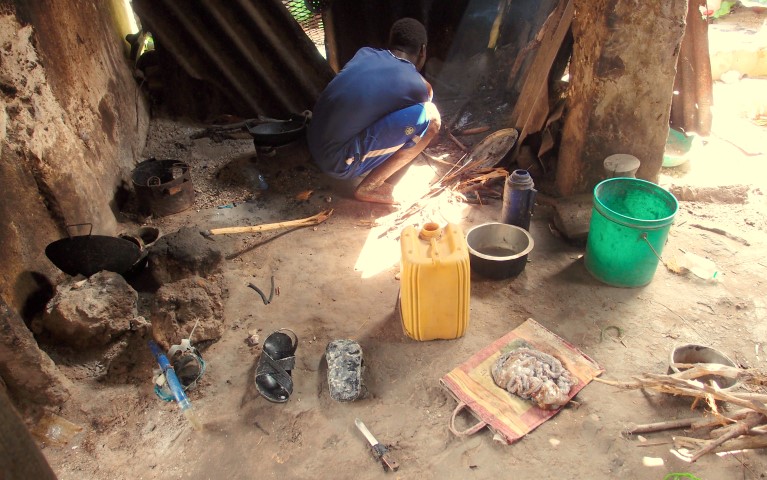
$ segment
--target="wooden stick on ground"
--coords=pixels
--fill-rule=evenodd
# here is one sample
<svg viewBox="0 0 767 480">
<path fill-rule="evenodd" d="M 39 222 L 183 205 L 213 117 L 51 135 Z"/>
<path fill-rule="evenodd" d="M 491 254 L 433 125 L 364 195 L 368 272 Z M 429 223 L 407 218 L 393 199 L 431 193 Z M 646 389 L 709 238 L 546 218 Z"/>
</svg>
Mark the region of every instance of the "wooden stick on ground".
<svg viewBox="0 0 767 480">
<path fill-rule="evenodd" d="M 693 430 L 703 429 L 719 425 L 723 425 L 728 422 L 731 423 L 744 419 L 753 410 L 747 409 L 740 409 L 735 411 L 731 412 L 726 415 L 722 414 L 716 414 L 711 418 L 706 418 L 700 419 L 692 423 L 690 427 Z"/>
<path fill-rule="evenodd" d="M 726 445 L 720 446 L 712 449 L 709 453 L 716 453 L 726 451 L 749 449 L 767 448 L 767 436 L 752 436 L 739 438 L 730 440 Z M 695 449 L 707 444 L 708 440 L 681 436 L 673 437 L 674 443 L 674 447 L 678 449 L 681 448 Z"/>
<path fill-rule="evenodd" d="M 508 176 L 506 171 L 504 170 L 502 174 L 487 174 L 465 180 L 458 184 L 455 191 L 465 194 L 485 188 L 488 181 L 494 178 L 504 178 Z"/>
<path fill-rule="evenodd" d="M 459 136 L 468 135 L 473 135 L 486 132 L 486 131 L 490 130 L 490 126 L 484 125 L 482 126 L 481 126 L 465 129 L 454 133 L 454 135 L 461 135 Z"/>
<path fill-rule="evenodd" d="M 635 425 L 625 431 L 625 433 L 630 434 L 650 433 L 680 428 L 688 428 L 695 430 L 728 424 L 744 419 L 750 413 L 754 411 L 750 409 L 740 409 L 725 415 L 716 414 L 710 418 L 689 418 L 672 420 L 652 423 Z"/>
<path fill-rule="evenodd" d="M 423 151 L 419 154 L 422 155 L 427 161 L 431 162 L 435 162 L 452 167 L 453 167 L 457 166 L 453 163 L 442 160 L 431 155 L 424 151 Z"/>
<path fill-rule="evenodd" d="M 698 224 L 691 224 L 692 227 L 700 229 L 721 235 L 732 240 L 739 242 L 746 246 L 750 246 L 749 242 L 743 238 L 716 227 L 710 227 Z"/>
<path fill-rule="evenodd" d="M 431 190 L 422 196 L 408 207 L 399 213 L 389 227 L 378 236 L 379 239 L 384 237 L 393 231 L 398 230 L 404 223 L 407 219 L 424 209 L 431 200 L 447 189 L 445 186 L 431 187 Z"/>
<path fill-rule="evenodd" d="M 274 223 L 251 226 L 235 227 L 230 227 L 211 229 L 209 234 L 214 235 L 245 233 L 254 233 L 285 228 L 301 227 L 315 225 L 319 224 L 323 222 L 332 215 L 334 209 L 329 209 L 310 217 L 294 220 Z"/>
<path fill-rule="evenodd" d="M 447 134 L 448 138 L 454 143 L 464 152 L 468 152 L 469 150 L 466 146 L 455 137 L 452 133 L 448 131 Z"/>
<path fill-rule="evenodd" d="M 652 433 L 667 430 L 690 427 L 693 423 L 699 419 L 693 418 L 687 418 L 685 419 L 681 419 L 645 424 L 636 425 L 626 430 L 625 433 L 630 434 Z"/>
<path fill-rule="evenodd" d="M 699 371 L 695 372 L 686 371 L 671 375 L 645 374 L 641 377 L 637 377 L 635 382 L 619 382 L 595 378 L 595 381 L 624 389 L 649 389 L 664 393 L 690 396 L 696 398 L 705 398 L 709 394 L 716 400 L 729 402 L 744 408 L 748 408 L 767 415 L 767 395 L 744 392 L 726 392 L 704 384 L 700 382 L 681 378 L 680 375 L 697 376 L 703 372 Z M 754 376 L 758 380 L 761 376 Z"/>
<path fill-rule="evenodd" d="M 706 440 L 683 437 L 674 437 L 675 448 L 688 448 L 693 450 L 686 459 L 693 463 L 704 455 L 714 452 L 736 450 L 746 448 L 767 448 L 767 395 L 724 391 L 715 385 L 707 385 L 696 379 L 709 374 L 716 374 L 728 378 L 736 378 L 744 383 L 760 385 L 765 384 L 765 373 L 756 369 L 743 369 L 719 365 L 701 364 L 694 365 L 676 364 L 677 367 L 689 368 L 678 373 L 667 375 L 645 373 L 635 378 L 635 382 L 620 382 L 606 381 L 598 378 L 594 380 L 621 388 L 650 390 L 675 395 L 684 395 L 697 399 L 706 399 L 714 413 L 712 417 L 699 419 L 689 418 L 633 426 L 625 433 L 646 433 L 678 428 L 700 429 L 725 425 L 710 432 L 712 439 Z M 727 413 L 720 413 L 715 401 L 722 401 L 741 406 L 742 409 Z"/>
<path fill-rule="evenodd" d="M 745 434 L 752 428 L 760 424 L 764 419 L 764 415 L 754 412 L 750 412 L 743 421 L 739 422 L 728 427 L 726 432 L 718 438 L 705 444 L 692 455 L 691 462 L 694 462 L 702 456 L 723 444 L 727 441 Z"/>
<path fill-rule="evenodd" d="M 767 415 L 767 407 L 762 399 L 767 397 L 764 395 L 760 395 L 761 398 L 756 397 L 752 394 L 749 399 L 741 398 L 739 393 L 735 392 L 726 392 L 707 385 L 704 385 L 700 382 L 680 379 L 670 375 L 645 374 L 643 387 L 653 389 L 664 393 L 679 394 L 701 398 L 711 395 L 714 399 L 729 402 L 742 407 L 751 409 L 762 414 Z"/>
</svg>

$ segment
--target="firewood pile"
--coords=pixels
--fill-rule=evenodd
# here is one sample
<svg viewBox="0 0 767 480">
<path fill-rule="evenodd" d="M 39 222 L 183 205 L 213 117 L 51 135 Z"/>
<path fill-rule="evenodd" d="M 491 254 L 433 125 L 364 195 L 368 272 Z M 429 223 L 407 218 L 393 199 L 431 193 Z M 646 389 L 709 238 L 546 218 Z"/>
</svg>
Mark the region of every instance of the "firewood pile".
<svg viewBox="0 0 767 480">
<path fill-rule="evenodd" d="M 498 167 L 492 167 L 450 174 L 443 179 L 440 184 L 446 186 L 456 192 L 465 195 L 473 195 L 477 202 L 481 204 L 483 194 L 492 198 L 498 198 L 503 195 L 490 186 L 491 180 L 499 178 L 505 179 L 509 174 L 506 169 Z"/>
<path fill-rule="evenodd" d="M 426 193 L 408 205 L 401 205 L 395 214 L 379 220 L 378 224 L 386 226 L 385 230 L 380 234 L 379 238 L 387 236 L 394 232 L 399 232 L 405 224 L 421 224 L 434 218 L 438 218 L 442 203 L 476 203 L 483 204 L 483 198 L 502 198 L 502 185 L 509 173 L 505 168 L 496 167 L 484 168 L 478 168 L 470 162 L 464 164 L 465 154 L 439 179 L 434 182 Z M 414 221 L 418 216 L 422 217 L 419 221 Z M 425 155 L 428 160 L 436 160 Z"/>
<path fill-rule="evenodd" d="M 666 375 L 646 373 L 638 377 L 632 382 L 617 382 L 600 379 L 595 380 L 623 389 L 636 389 L 651 390 L 677 396 L 686 396 L 693 399 L 693 408 L 703 401 L 708 408 L 705 414 L 695 417 L 631 426 L 625 430 L 625 434 L 639 434 L 681 429 L 698 434 L 696 437 L 675 435 L 672 439 L 677 456 L 689 462 L 694 462 L 706 454 L 767 447 L 767 394 L 748 391 L 726 391 L 710 380 L 707 385 L 697 379 L 712 375 L 737 381 L 745 389 L 758 390 L 767 384 L 767 374 L 754 369 L 744 369 L 716 364 L 674 364 L 681 372 Z M 731 406 L 739 407 L 731 410 Z M 728 404 L 726 410 L 723 404 Z"/>
</svg>

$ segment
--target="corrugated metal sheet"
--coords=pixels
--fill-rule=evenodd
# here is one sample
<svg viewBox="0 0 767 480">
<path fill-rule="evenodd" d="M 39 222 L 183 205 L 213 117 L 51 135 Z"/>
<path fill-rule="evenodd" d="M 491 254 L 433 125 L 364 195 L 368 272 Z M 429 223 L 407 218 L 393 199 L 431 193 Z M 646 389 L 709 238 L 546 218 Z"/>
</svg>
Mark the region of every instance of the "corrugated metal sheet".
<svg viewBox="0 0 767 480">
<path fill-rule="evenodd" d="M 312 41 L 316 45 L 324 47 L 325 41 L 325 35 L 323 22 L 320 10 L 315 9 L 313 5 L 305 0 L 282 0 L 282 2 L 299 24 L 303 30 Z"/>
<path fill-rule="evenodd" d="M 190 76 L 207 81 L 216 86 L 235 104 L 243 104 L 255 115 L 282 116 L 312 108 L 319 94 L 333 76 L 333 71 L 280 0 L 133 0 L 133 6 L 145 29 L 150 30 L 157 42 L 161 42 Z"/>
</svg>

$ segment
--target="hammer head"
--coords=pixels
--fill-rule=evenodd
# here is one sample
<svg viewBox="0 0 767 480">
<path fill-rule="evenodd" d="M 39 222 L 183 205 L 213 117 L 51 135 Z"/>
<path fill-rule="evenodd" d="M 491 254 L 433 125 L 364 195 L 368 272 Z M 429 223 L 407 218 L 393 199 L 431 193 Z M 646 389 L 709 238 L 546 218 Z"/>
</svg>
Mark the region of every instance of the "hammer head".
<svg viewBox="0 0 767 480">
<path fill-rule="evenodd" d="M 213 236 L 209 230 L 200 230 L 199 233 L 207 240 L 215 242 Z"/>
</svg>

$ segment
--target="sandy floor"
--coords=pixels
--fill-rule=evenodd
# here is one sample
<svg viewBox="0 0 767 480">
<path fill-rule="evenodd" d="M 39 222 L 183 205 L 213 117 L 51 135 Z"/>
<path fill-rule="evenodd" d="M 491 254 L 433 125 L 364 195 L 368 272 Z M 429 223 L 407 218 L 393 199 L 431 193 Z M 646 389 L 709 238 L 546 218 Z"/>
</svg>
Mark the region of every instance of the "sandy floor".
<svg viewBox="0 0 767 480">
<path fill-rule="evenodd" d="M 455 403 L 439 386 L 439 377 L 530 317 L 586 352 L 606 369 L 603 378 L 626 380 L 641 372 L 666 372 L 669 351 L 676 343 L 693 342 L 717 347 L 745 366 L 764 367 L 765 314 L 767 225 L 764 216 L 765 197 L 753 189 L 748 204 L 726 205 L 683 202 L 663 253 L 667 259 L 685 249 L 714 260 L 723 274 L 723 282 L 708 283 L 694 277 L 674 275 L 661 266 L 650 286 L 630 289 L 607 287 L 591 277 L 582 265 L 583 248 L 568 245 L 550 231 L 551 210 L 539 206 L 530 229 L 537 244 L 524 273 L 514 280 L 492 281 L 472 276 L 470 325 L 463 339 L 419 343 L 404 336 L 394 305 L 399 287 L 395 237 L 370 245 L 370 222 L 392 211 L 387 207 L 355 202 L 305 163 L 305 149 L 286 147 L 273 157 L 252 161 L 246 141 L 226 141 L 218 145 L 201 138 L 178 150 L 200 172 L 199 151 L 206 151 L 208 170 L 259 168 L 271 186 L 258 200 L 230 205 L 238 190 L 221 183 L 217 198 L 201 195 L 197 202 L 218 201 L 233 208 L 196 208 L 154 221 L 166 233 L 186 224 L 205 228 L 262 223 L 304 217 L 333 206 L 335 214 L 320 226 L 286 232 L 215 237 L 228 258 L 222 280 L 229 293 L 225 308 L 226 334 L 203 353 L 210 366 L 201 385 L 189 394 L 206 427 L 203 432 L 193 432 L 174 405 L 161 402 L 151 392 L 151 358 L 136 367 L 135 375 L 124 386 L 85 377 L 79 384 L 88 402 L 67 418 L 86 427 L 86 433 L 73 445 L 43 449 L 61 478 L 123 478 L 129 470 L 133 478 L 377 478 L 382 474 L 353 422 L 359 416 L 384 443 L 391 444 L 401 465 L 397 478 L 505 478 L 510 471 L 519 478 L 567 476 L 571 478 L 660 478 L 668 472 L 692 472 L 702 478 L 758 478 L 767 466 L 762 452 L 749 452 L 723 457 L 707 456 L 690 466 L 669 453 L 672 433 L 648 434 L 646 443 L 620 432 L 630 424 L 692 416 L 689 401 L 662 395 L 622 391 L 600 383 L 589 384 L 566 409 L 512 446 L 500 445 L 486 429 L 468 438 L 457 438 L 446 428 Z M 294 394 L 287 404 L 272 404 L 259 397 L 252 383 L 260 348 L 246 345 L 247 334 L 257 329 L 261 339 L 278 328 L 292 328 L 299 336 Z M 353 403 L 339 404 L 329 398 L 321 362 L 326 344 L 336 338 L 353 338 L 363 346 L 368 397 Z M 465 228 L 498 218 L 500 203 L 449 212 Z M 155 131 L 165 131 L 159 144 L 183 143 L 189 128 L 161 122 Z M 273 274 L 281 294 L 265 306 L 246 283 L 265 286 Z M 748 245 L 696 227 L 714 225 L 746 240 Z M 360 260 L 364 250 L 376 253 L 374 267 Z M 294 198 L 307 189 L 315 190 L 306 202 Z M 212 174 L 205 186 L 215 189 L 217 174 Z M 458 418 L 459 426 L 467 427 L 470 418 Z"/>
<path fill-rule="evenodd" d="M 691 466 L 670 453 L 672 432 L 630 436 L 620 433 L 629 425 L 700 415 L 685 398 L 623 390 L 593 381 L 557 415 L 510 447 L 496 442 L 486 429 L 468 438 L 456 438 L 447 427 L 456 402 L 439 386 L 439 378 L 494 340 L 532 318 L 581 349 L 606 369 L 603 378 L 623 381 L 644 372 L 666 373 L 671 347 L 681 343 L 700 343 L 718 348 L 745 367 L 765 368 L 767 244 L 764 189 L 763 154 L 747 156 L 729 141 L 711 139 L 687 166 L 663 170 L 661 184 L 709 185 L 710 173 L 725 169 L 730 175 L 712 185 L 750 185 L 749 200 L 744 204 L 682 203 L 662 256 L 667 260 L 687 250 L 715 261 L 723 280 L 712 283 L 690 276 L 673 274 L 661 265 L 648 287 L 627 289 L 609 287 L 595 280 L 583 267 L 584 248 L 568 244 L 551 230 L 552 209 L 538 205 L 530 230 L 537 245 L 524 272 L 514 280 L 490 281 L 472 274 L 470 326 L 463 339 L 417 343 L 403 334 L 395 304 L 400 284 L 396 234 L 380 240 L 371 222 L 392 212 L 389 208 L 350 200 L 348 187 L 329 181 L 308 164 L 306 150 L 294 145 L 254 161 L 251 142 L 228 140 L 216 145 L 207 139 L 188 140 L 195 127 L 157 120 L 145 154 L 178 158 L 189 163 L 199 192 L 193 209 L 151 222 L 167 234 L 186 224 L 206 229 L 224 226 L 251 225 L 305 217 L 332 206 L 334 215 L 318 227 L 270 233 L 221 236 L 215 240 L 227 257 L 221 281 L 227 290 L 224 337 L 203 352 L 209 368 L 190 398 L 206 426 L 202 432 L 193 431 L 174 405 L 158 400 L 152 392 L 150 351 L 122 384 L 83 374 L 78 384 L 82 405 L 62 414 L 86 430 L 69 446 L 46 446 L 43 451 L 61 479 L 102 478 L 380 478 L 383 474 L 353 422 L 360 417 L 383 443 L 391 445 L 402 468 L 392 478 L 447 479 L 480 478 L 662 478 L 670 472 L 689 472 L 706 479 L 763 478 L 767 459 L 762 451 L 704 457 Z M 294 393 L 287 404 L 272 404 L 259 397 L 252 381 L 261 346 L 249 347 L 245 339 L 256 330 L 261 340 L 278 328 L 291 328 L 299 337 Z M 329 398 L 321 359 L 328 341 L 339 338 L 353 338 L 362 345 L 366 366 L 367 398 L 343 405 Z M 433 218 L 461 223 L 463 229 L 498 218 L 501 206 L 497 202 L 482 206 L 437 205 Z M 266 306 L 247 284 L 267 286 L 272 274 L 281 293 Z M 270 185 L 258 198 L 248 201 L 259 171 Z M 436 156 L 451 152 L 448 142 L 429 149 Z M 733 239 L 698 227 L 716 227 L 742 239 Z M 472 418 L 459 417 L 458 427 L 468 427 Z M 295 196 L 313 190 L 307 201 Z M 765 135 L 765 127 L 756 127 L 756 135 Z"/>
</svg>

